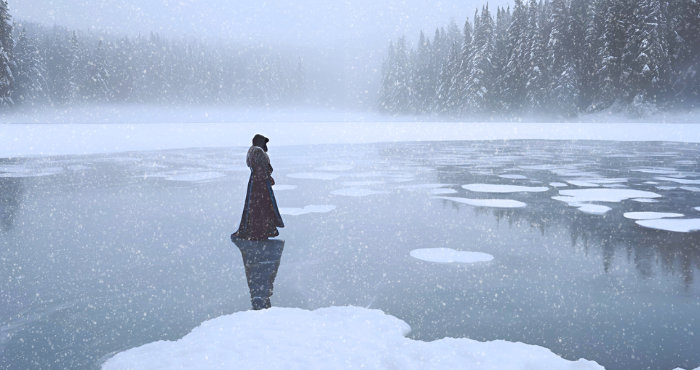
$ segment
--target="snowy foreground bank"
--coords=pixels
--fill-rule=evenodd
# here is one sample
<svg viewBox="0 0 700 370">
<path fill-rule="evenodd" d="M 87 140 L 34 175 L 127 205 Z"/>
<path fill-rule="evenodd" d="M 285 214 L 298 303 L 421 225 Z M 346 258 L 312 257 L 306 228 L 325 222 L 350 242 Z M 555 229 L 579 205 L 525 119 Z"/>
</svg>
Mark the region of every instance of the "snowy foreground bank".
<svg viewBox="0 0 700 370">
<path fill-rule="evenodd" d="M 566 361 L 543 347 L 503 341 L 481 342 L 468 339 L 447 338 L 431 342 L 423 342 L 405 338 L 411 329 L 406 323 L 381 311 L 354 307 L 332 307 L 310 311 L 293 308 L 273 308 L 269 310 L 240 312 L 207 321 L 180 340 L 155 342 L 117 354 L 103 365 L 102 370 L 188 369 L 377 369 L 507 369 L 537 370 L 552 369 L 565 370 L 604 369 L 595 362 L 586 360 Z"/>
<path fill-rule="evenodd" d="M 237 122 L 233 123 L 149 123 L 127 124 L 0 124 L 0 158 L 32 156 L 110 153 L 133 151 L 248 146 L 252 135 L 262 133 L 270 137 L 272 145 L 354 144 L 386 142 L 465 140 L 504 140 L 527 139 L 570 140 L 659 141 L 690 142 L 700 142 L 700 124 L 625 123 L 512 123 L 408 122 Z"/>
</svg>

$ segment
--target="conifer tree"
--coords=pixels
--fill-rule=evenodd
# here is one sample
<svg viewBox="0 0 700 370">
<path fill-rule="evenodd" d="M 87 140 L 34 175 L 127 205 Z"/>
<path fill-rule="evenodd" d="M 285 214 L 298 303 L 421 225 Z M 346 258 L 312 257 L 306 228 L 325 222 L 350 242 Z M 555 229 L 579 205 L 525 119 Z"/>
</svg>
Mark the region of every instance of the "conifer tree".
<svg viewBox="0 0 700 370">
<path fill-rule="evenodd" d="M 82 101 L 82 84 L 85 79 L 82 50 L 79 43 L 78 36 L 74 30 L 71 35 L 69 54 L 70 59 L 68 83 L 69 103 L 76 103 Z"/>
<path fill-rule="evenodd" d="M 42 60 L 39 49 L 34 39 L 27 36 L 26 31 L 22 30 L 14 48 L 14 54 L 16 66 L 15 81 L 14 87 L 12 95 L 12 100 L 17 104 L 33 104 L 41 105 L 49 102 L 49 91 L 48 84 L 45 77 L 46 73 L 46 69 Z"/>
<path fill-rule="evenodd" d="M 13 56 L 13 51 L 12 28 L 11 18 L 6 0 L 0 0 L 0 106 L 12 105 L 13 103 L 11 96 L 14 80 L 14 76 L 13 71 L 15 67 Z"/>
<path fill-rule="evenodd" d="M 87 99 L 94 102 L 105 102 L 109 100 L 109 95 L 110 91 L 107 82 L 107 69 L 105 66 L 105 55 L 102 40 L 100 40 L 90 60 L 87 64 L 87 77 L 84 86 L 84 94 Z"/>
<path fill-rule="evenodd" d="M 515 0 L 512 16 L 512 20 L 508 29 L 508 44 L 509 54 L 507 64 L 502 75 L 502 81 L 500 84 L 503 94 L 503 103 L 505 109 L 512 110 L 517 110 L 523 108 L 524 98 L 524 73 L 526 65 L 526 49 L 527 43 L 525 37 L 525 32 L 527 28 L 527 10 L 524 6 L 522 0 Z"/>
<path fill-rule="evenodd" d="M 494 70 L 492 62 L 495 58 L 494 35 L 494 22 L 487 5 L 482 9 L 478 29 L 475 30 L 473 46 L 474 51 L 470 69 L 471 70 L 470 77 L 466 84 L 467 95 L 466 105 L 469 109 L 479 112 L 489 112 L 493 107 L 494 91 Z"/>
<path fill-rule="evenodd" d="M 527 106 L 530 110 L 536 112 L 541 110 L 545 105 L 547 85 L 547 68 L 545 64 L 545 48 L 539 22 L 541 18 L 540 11 L 536 0 L 531 0 L 528 9 L 528 15 L 527 38 L 528 60 L 526 64 L 526 81 L 525 85 Z"/>
</svg>

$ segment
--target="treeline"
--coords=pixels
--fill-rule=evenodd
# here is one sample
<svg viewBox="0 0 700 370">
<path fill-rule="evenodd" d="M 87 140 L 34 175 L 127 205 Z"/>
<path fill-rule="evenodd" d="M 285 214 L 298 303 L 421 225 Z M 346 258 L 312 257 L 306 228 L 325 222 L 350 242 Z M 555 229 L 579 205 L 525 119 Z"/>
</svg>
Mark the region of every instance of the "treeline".
<svg viewBox="0 0 700 370">
<path fill-rule="evenodd" d="M 467 19 L 462 30 L 453 22 L 447 28 L 437 29 L 432 41 L 421 32 L 416 50 L 408 47 L 404 36 L 389 45 L 389 56 L 383 63 L 378 110 L 392 114 L 413 114 L 444 113 L 458 115 L 503 113 L 546 113 L 569 117 L 585 112 L 594 112 L 614 106 L 631 114 L 641 116 L 657 110 L 678 107 L 698 107 L 700 103 L 700 0 L 550 0 L 530 0 L 527 5 L 521 0 L 515 0 L 513 11 L 498 7 L 494 18 L 487 5 L 475 13 L 472 24 Z"/>
<path fill-rule="evenodd" d="M 0 107 L 28 105 L 35 106 L 105 103 L 210 104 L 264 105 L 303 101 L 306 96 L 306 78 L 301 59 L 264 47 L 245 47 L 238 45 L 211 45 L 186 37 L 169 39 L 153 33 L 133 38 L 113 36 L 109 34 L 71 30 L 59 26 L 47 27 L 37 24 L 12 24 L 6 1 L 0 0 Z"/>
</svg>

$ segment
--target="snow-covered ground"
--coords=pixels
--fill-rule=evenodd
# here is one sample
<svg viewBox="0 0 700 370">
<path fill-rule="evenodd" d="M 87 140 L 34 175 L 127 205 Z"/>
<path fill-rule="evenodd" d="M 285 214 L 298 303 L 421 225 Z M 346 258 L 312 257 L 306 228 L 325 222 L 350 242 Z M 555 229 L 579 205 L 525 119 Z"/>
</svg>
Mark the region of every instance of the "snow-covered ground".
<svg viewBox="0 0 700 370">
<path fill-rule="evenodd" d="M 599 364 L 589 360 L 567 361 L 543 347 L 503 341 L 480 342 L 468 339 L 446 338 L 431 342 L 415 341 L 405 337 L 411 328 L 404 322 L 381 311 L 354 307 L 330 307 L 312 311 L 290 308 L 274 308 L 262 311 L 244 311 L 207 321 L 180 340 L 155 342 L 120 353 L 103 364 L 103 370 L 195 369 L 199 370 L 234 369 L 414 369 L 529 370 L 604 369 Z"/>
<path fill-rule="evenodd" d="M 478 140 L 536 139 L 700 142 L 700 125 L 691 123 L 651 123 L 637 122 L 605 123 L 604 119 L 593 122 L 546 123 L 540 122 L 418 122 L 406 117 L 387 117 L 369 113 L 358 113 L 328 110 L 240 110 L 220 108 L 193 108 L 121 107 L 110 107 L 44 111 L 33 114 L 17 114 L 0 117 L 0 127 L 0 157 L 85 154 L 201 147 L 218 147 L 247 146 L 254 133 L 262 133 L 271 138 L 271 145 L 341 144 L 408 141 Z M 683 122 L 690 119 L 676 119 Z"/>
</svg>

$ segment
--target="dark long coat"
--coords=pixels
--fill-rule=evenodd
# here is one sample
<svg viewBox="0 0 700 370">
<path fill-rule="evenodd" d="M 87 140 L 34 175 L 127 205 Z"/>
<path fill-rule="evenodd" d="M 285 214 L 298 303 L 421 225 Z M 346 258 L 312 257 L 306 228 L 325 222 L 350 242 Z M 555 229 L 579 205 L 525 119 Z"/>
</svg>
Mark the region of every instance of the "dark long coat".
<svg viewBox="0 0 700 370">
<path fill-rule="evenodd" d="M 246 162 L 248 166 L 251 170 L 243 212 L 239 228 L 234 234 L 236 237 L 251 240 L 260 240 L 279 235 L 277 227 L 285 227 L 278 209 L 271 183 L 271 174 L 273 171 L 269 158 L 262 148 L 253 145 L 249 150 L 247 155 Z"/>
</svg>

